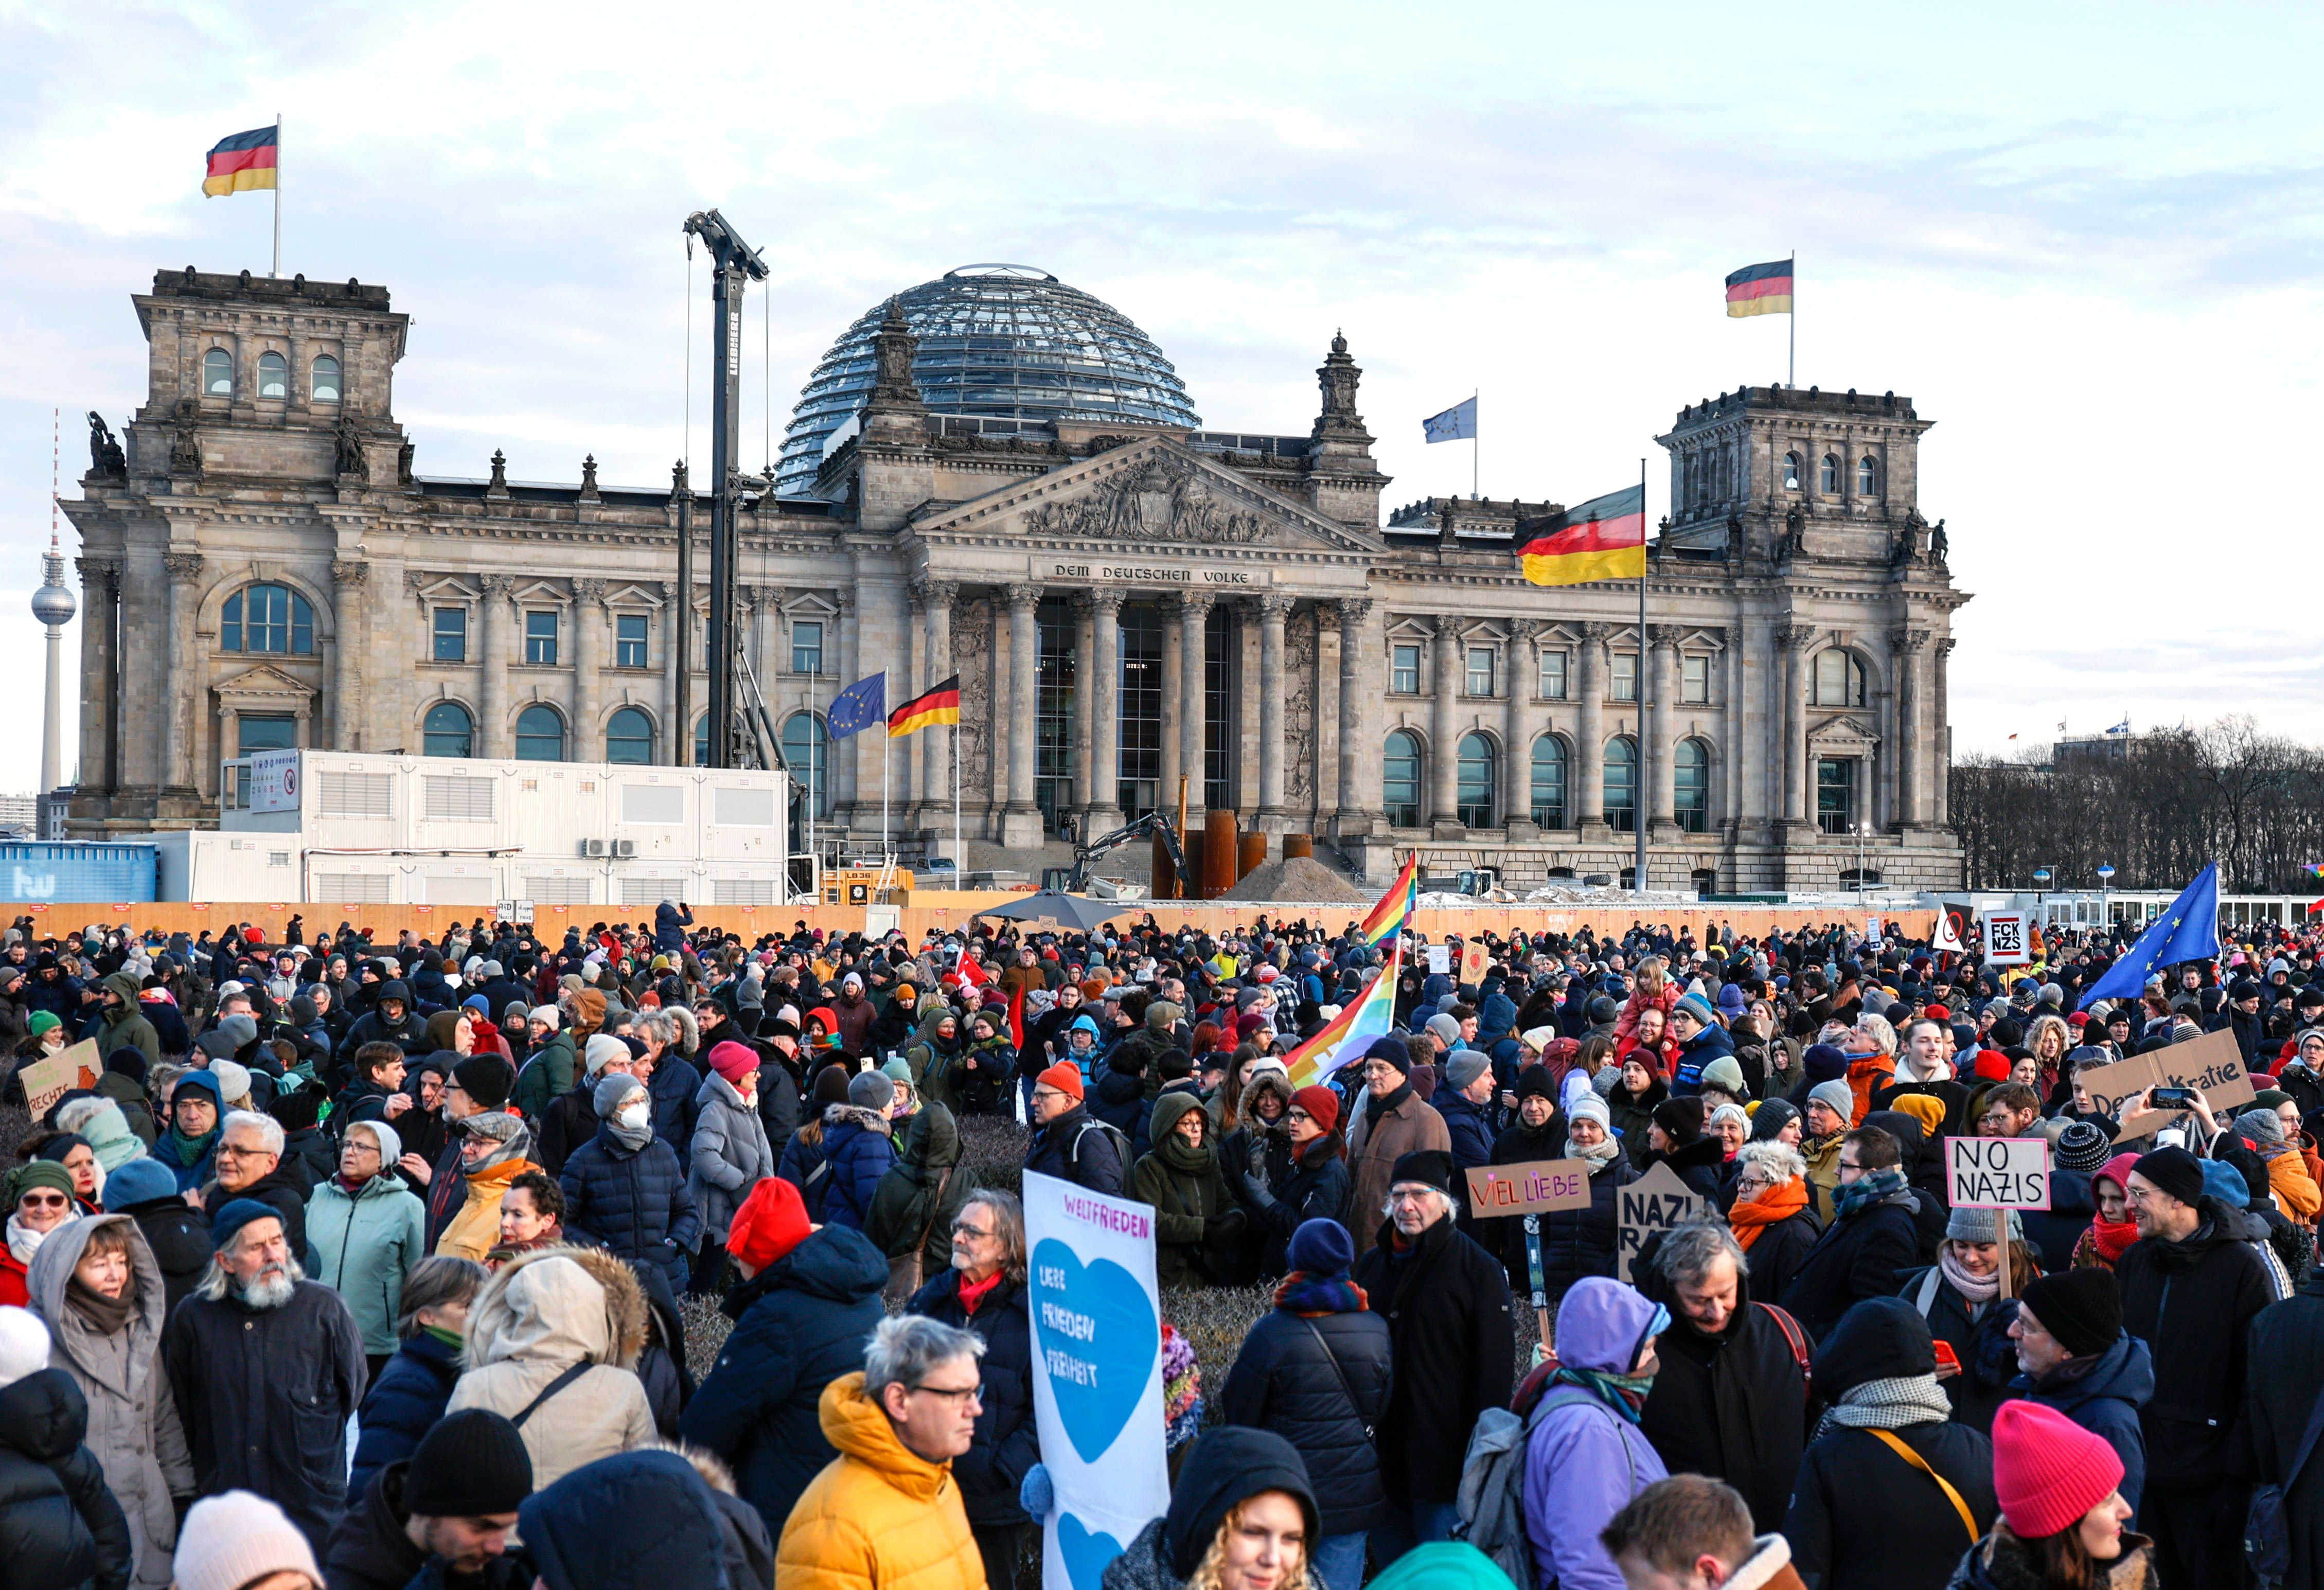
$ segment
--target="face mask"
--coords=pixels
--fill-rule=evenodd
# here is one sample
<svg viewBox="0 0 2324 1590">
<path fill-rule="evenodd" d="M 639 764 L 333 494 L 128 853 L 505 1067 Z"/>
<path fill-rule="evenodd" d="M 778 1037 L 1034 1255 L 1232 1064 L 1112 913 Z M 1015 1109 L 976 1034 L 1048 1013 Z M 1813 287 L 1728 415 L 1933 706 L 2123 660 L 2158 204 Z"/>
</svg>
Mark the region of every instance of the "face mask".
<svg viewBox="0 0 2324 1590">
<path fill-rule="evenodd" d="M 641 1103 L 625 1106 L 617 1112 L 616 1118 L 621 1125 L 633 1128 L 643 1126 L 647 1122 L 649 1115 L 648 1107 Z"/>
</svg>

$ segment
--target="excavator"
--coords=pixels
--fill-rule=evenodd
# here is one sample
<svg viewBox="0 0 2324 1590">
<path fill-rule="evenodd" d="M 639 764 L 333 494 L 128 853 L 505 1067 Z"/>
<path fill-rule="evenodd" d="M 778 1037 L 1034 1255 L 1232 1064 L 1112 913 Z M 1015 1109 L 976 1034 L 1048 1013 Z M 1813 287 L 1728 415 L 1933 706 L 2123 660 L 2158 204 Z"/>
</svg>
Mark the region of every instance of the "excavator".
<svg viewBox="0 0 2324 1590">
<path fill-rule="evenodd" d="M 1074 859 L 1071 868 L 1049 868 L 1043 870 L 1042 887 L 1076 894 L 1087 890 L 1095 863 L 1113 851 L 1142 837 L 1159 833 L 1179 878 L 1187 878 L 1189 866 L 1174 823 L 1167 813 L 1157 809 L 1085 844 L 1074 840 Z"/>
</svg>

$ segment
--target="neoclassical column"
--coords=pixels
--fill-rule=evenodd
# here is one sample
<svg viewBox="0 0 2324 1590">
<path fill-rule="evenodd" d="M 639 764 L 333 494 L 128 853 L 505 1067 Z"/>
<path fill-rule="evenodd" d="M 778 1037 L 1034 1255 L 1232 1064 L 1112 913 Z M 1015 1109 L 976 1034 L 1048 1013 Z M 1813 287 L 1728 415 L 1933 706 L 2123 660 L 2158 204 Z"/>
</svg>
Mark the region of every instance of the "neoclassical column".
<svg viewBox="0 0 2324 1590">
<path fill-rule="evenodd" d="M 1923 660 L 1931 635 L 1929 630 L 1907 629 L 1894 632 L 1889 639 L 1897 703 L 1897 803 L 1894 822 L 1902 828 L 1920 826 L 1927 808 L 1923 797 L 1926 760 L 1923 743 Z"/>
<path fill-rule="evenodd" d="M 168 552 L 163 558 L 168 576 L 166 599 L 168 648 L 161 661 L 159 700 L 163 705 L 163 754 L 161 784 L 167 788 L 181 789 L 192 786 L 192 740 L 198 694 L 202 686 L 202 671 L 195 666 L 195 617 L 199 597 L 196 586 L 205 563 L 198 552 Z"/>
<path fill-rule="evenodd" d="M 1530 618 L 1511 620 L 1503 685 L 1507 692 L 1500 804 L 1503 826 L 1515 832 L 1521 823 L 1530 834 L 1532 817 L 1530 786 L 1532 731 L 1530 703 L 1539 679 L 1536 647 L 1542 623 Z"/>
<path fill-rule="evenodd" d="M 1674 827 L 1674 750 L 1670 712 L 1676 691 L 1678 648 L 1682 630 L 1673 625 L 1653 625 L 1648 629 L 1652 672 L 1652 694 L 1646 716 L 1648 732 L 1642 737 L 1650 775 L 1648 821 L 1650 831 Z"/>
<path fill-rule="evenodd" d="M 1429 820 L 1432 827 L 1456 827 L 1457 757 L 1454 721 L 1462 679 L 1460 638 L 1454 620 L 1441 616 L 1433 620 L 1435 639 L 1431 724 L 1431 748 L 1428 760 Z"/>
<path fill-rule="evenodd" d="M 479 604 L 478 641 L 482 675 L 478 708 L 478 753 L 486 759 L 503 759 L 511 754 L 508 717 L 508 638 L 504 631 L 514 579 L 505 574 L 486 574 L 479 579 L 482 593 Z"/>
<path fill-rule="evenodd" d="M 221 762 L 239 754 L 239 724 L 240 708 L 235 705 L 221 705 L 219 712 L 220 734 L 217 760 Z"/>
<path fill-rule="evenodd" d="M 918 584 L 906 588 L 906 611 L 897 676 L 890 685 L 890 712 L 920 693 L 918 685 L 927 653 L 926 604 Z M 915 801 L 923 792 L 917 768 L 917 740 L 908 738 L 899 744 L 891 741 L 886 749 L 893 795 L 892 811 L 899 827 L 907 832 L 918 824 Z"/>
<path fill-rule="evenodd" d="M 1806 769 L 1806 723 L 1805 674 L 1806 654 L 1816 630 L 1807 624 L 1781 624 L 1776 627 L 1775 639 L 1783 657 L 1782 757 L 1784 764 L 1782 819 L 1787 823 L 1796 824 L 1808 823 Z M 1813 463 L 1820 469 L 1820 458 Z"/>
<path fill-rule="evenodd" d="M 1206 624 L 1215 599 L 1206 593 L 1181 593 L 1176 598 L 1181 623 L 1179 683 L 1179 766 L 1187 781 L 1189 822 L 1204 806 L 1206 782 Z"/>
<path fill-rule="evenodd" d="M 1259 620 L 1260 666 L 1258 818 L 1263 821 L 1284 816 L 1285 760 L 1285 705 L 1289 688 L 1285 677 L 1286 623 L 1294 602 L 1286 596 L 1269 594 L 1257 598 L 1251 605 Z"/>
<path fill-rule="evenodd" d="M 1950 759 L 1944 727 L 1949 721 L 1949 659 L 1957 641 L 1948 636 L 1935 641 L 1932 668 L 1932 747 L 1929 758 L 1929 786 L 1928 823 L 1941 828 L 1949 823 Z"/>
<path fill-rule="evenodd" d="M 117 781 L 120 725 L 110 721 L 114 692 L 109 688 L 121 659 L 107 653 L 107 639 L 116 615 L 122 565 L 118 556 L 78 556 L 74 562 L 83 590 L 80 610 L 80 684 L 81 694 L 78 786 L 82 789 L 103 789 L 110 794 Z"/>
<path fill-rule="evenodd" d="M 1576 738 L 1574 805 L 1578 828 L 1603 830 L 1604 760 L 1603 703 L 1607 687 L 1606 641 L 1613 628 L 1605 622 L 1586 622 L 1580 626 L 1582 638 L 1577 672 Z"/>
<path fill-rule="evenodd" d="M 1184 625 L 1176 599 L 1163 600 L 1158 609 L 1163 617 L 1159 668 L 1159 786 L 1157 800 L 1157 807 L 1176 816 L 1177 790 L 1181 773 L 1180 750 L 1181 670 Z M 1193 807 L 1199 808 L 1202 793 L 1200 787 L 1190 787 L 1189 795 Z"/>
<path fill-rule="evenodd" d="M 827 776 L 834 779 L 835 823 L 842 828 L 854 827 L 861 773 L 859 756 L 867 734 L 875 731 L 867 731 L 833 743 L 833 764 Z M 844 689 L 860 678 L 859 605 L 855 588 L 850 584 L 835 592 L 839 687 Z"/>
<path fill-rule="evenodd" d="M 1035 799 L 1035 744 L 1038 718 L 1037 683 L 1038 641 L 1037 606 L 1042 593 L 1039 585 L 1015 583 L 1006 587 L 1010 651 L 1007 795 L 1003 842 L 1013 846 L 1026 841 L 1016 839 L 1014 832 L 1029 823 L 1037 843 L 1040 817 Z"/>
<path fill-rule="evenodd" d="M 334 639 L 328 712 L 333 749 L 354 752 L 364 749 L 364 660 L 368 648 L 369 612 L 365 598 L 369 565 L 358 559 L 334 558 L 331 568 L 334 584 Z M 303 390 L 297 385 L 297 365 L 293 366 L 294 395 Z"/>
<path fill-rule="evenodd" d="M 663 654 L 661 720 L 665 727 L 665 764 L 675 766 L 691 762 L 691 725 L 678 722 L 678 668 L 681 661 L 678 641 L 678 587 L 675 582 L 662 582 L 659 587 L 664 602 L 661 623 Z"/>
<path fill-rule="evenodd" d="M 1099 831 L 1086 825 L 1086 818 L 1098 801 L 1094 756 L 1094 685 L 1095 627 L 1093 597 L 1087 590 L 1072 593 L 1067 603 L 1074 626 L 1070 763 L 1073 774 L 1071 797 L 1064 803 L 1084 815 L 1084 838 Z"/>
<path fill-rule="evenodd" d="M 1338 749 L 1339 794 L 1337 832 L 1342 838 L 1370 832 L 1375 810 L 1369 797 L 1378 787 L 1379 746 L 1376 722 L 1370 721 L 1380 693 L 1365 676 L 1373 638 L 1369 618 L 1374 604 L 1371 598 L 1341 598 L 1336 603 L 1340 630 Z"/>
<path fill-rule="evenodd" d="M 954 673 L 951 626 L 953 606 L 960 588 L 955 581 L 927 580 L 921 584 L 925 642 L 918 692 L 929 691 Z M 949 832 L 952 770 L 951 755 L 957 727 L 940 727 L 921 731 L 922 795 L 933 813 L 940 806 L 947 813 L 941 823 L 932 814 L 925 820 Z"/>
<path fill-rule="evenodd" d="M 1090 593 L 1093 643 L 1089 652 L 1090 687 L 1084 692 L 1090 703 L 1090 754 L 1085 785 L 1090 792 L 1087 838 L 1119 827 L 1124 816 L 1119 799 L 1120 732 L 1120 615 L 1125 593 L 1119 590 L 1100 588 Z"/>
<path fill-rule="evenodd" d="M 574 761 L 601 761 L 604 745 L 601 724 L 602 644 L 604 612 L 603 603 L 608 583 L 601 579 L 579 578 L 572 580 L 575 676 L 572 699 Z"/>
</svg>

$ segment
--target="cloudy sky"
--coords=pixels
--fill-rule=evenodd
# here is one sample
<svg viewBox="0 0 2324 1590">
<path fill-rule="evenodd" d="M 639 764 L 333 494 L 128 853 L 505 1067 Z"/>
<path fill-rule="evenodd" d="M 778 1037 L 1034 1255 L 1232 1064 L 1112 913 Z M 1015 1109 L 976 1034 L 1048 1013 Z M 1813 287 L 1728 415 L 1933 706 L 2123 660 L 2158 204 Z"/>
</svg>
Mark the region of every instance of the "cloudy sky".
<svg viewBox="0 0 2324 1590">
<path fill-rule="evenodd" d="M 1315 409 L 1314 367 L 1335 327 L 1350 336 L 1393 501 L 1468 488 L 1469 447 L 1420 444 L 1421 418 L 1480 390 L 1485 492 L 1576 501 L 1619 484 L 1652 453 L 1654 514 L 1667 479 L 1651 439 L 1684 401 L 1783 376 L 1785 322 L 1723 318 L 1724 272 L 1798 251 L 1800 382 L 1907 393 L 1937 426 L 1923 441 L 1922 510 L 1947 521 L 1964 609 L 1951 676 L 1957 749 L 2238 711 L 2300 737 L 2324 739 L 2297 595 L 2324 571 L 2302 458 L 2324 342 L 2318 291 L 2319 155 L 2312 74 L 2324 18 L 2314 7 L 1794 5 L 1777 27 L 1751 7 L 1266 5 L 984 6 L 39 5 L 0 0 L 0 612 L 24 614 L 48 534 L 51 409 L 64 412 L 66 494 L 86 457 L 80 413 L 124 417 L 143 396 L 143 348 L 128 298 L 160 267 L 267 268 L 268 198 L 202 198 L 202 152 L 222 135 L 284 117 L 284 271 L 385 283 L 415 322 L 396 397 L 423 473 L 482 475 L 498 446 L 516 478 L 574 480 L 587 451 L 608 483 L 662 483 L 683 442 L 687 212 L 715 204 L 766 253 L 774 275 L 751 308 L 746 437 L 779 432 L 800 381 L 838 330 L 881 295 L 973 261 L 1032 262 L 1116 305 L 1158 340 L 1213 426 L 1304 433 Z M 22 704 L 0 748 L 0 792 L 37 781 L 39 630 L 27 615 L 0 629 L 0 662 Z"/>
</svg>

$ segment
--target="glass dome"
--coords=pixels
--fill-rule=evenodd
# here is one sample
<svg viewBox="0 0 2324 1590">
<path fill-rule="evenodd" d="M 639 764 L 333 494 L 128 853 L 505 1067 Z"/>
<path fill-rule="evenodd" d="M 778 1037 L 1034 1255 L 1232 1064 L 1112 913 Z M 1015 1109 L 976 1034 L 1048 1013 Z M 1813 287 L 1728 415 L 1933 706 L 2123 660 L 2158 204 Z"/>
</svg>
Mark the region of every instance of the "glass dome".
<svg viewBox="0 0 2324 1590">
<path fill-rule="evenodd" d="M 1201 421 L 1172 364 L 1141 330 L 1113 308 L 1034 268 L 1006 264 L 966 265 L 898 295 L 907 321 L 918 339 L 914 379 L 931 413 L 1002 422 L 989 428 L 1006 432 L 1016 422 L 1045 423 L 1060 418 L 1140 419 L 1198 427 Z M 885 303 L 868 308 L 834 345 L 810 376 L 788 425 L 777 477 L 779 495 L 807 495 L 835 433 L 853 434 L 852 422 L 874 382 L 873 339 Z"/>
</svg>

